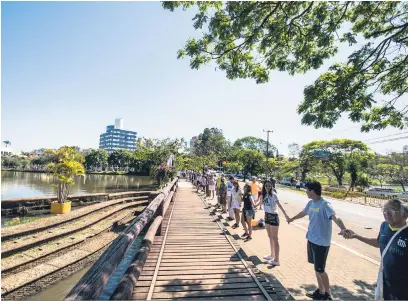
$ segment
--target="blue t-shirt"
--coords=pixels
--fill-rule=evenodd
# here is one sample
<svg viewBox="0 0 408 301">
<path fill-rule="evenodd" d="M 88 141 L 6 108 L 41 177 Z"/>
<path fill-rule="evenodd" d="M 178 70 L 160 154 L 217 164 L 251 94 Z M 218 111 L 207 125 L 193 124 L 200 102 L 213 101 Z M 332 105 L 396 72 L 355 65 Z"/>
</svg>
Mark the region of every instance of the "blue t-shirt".
<svg viewBox="0 0 408 301">
<path fill-rule="evenodd" d="M 400 232 L 396 238 L 395 237 L 384 257 L 383 262 L 384 290 L 384 299 L 389 299 L 408 300 L 408 292 L 407 288 L 408 282 L 408 227 Z M 392 230 L 387 222 L 382 222 L 377 240 L 379 244 L 381 253 L 382 254 L 386 246 L 397 230 L 396 229 Z"/>
<path fill-rule="evenodd" d="M 317 201 L 310 200 L 305 207 L 304 211 L 309 217 L 309 225 L 306 237 L 309 241 L 317 245 L 322 246 L 330 246 L 331 241 L 332 229 L 332 216 L 336 214 L 331 204 L 327 200 L 321 199 Z"/>
</svg>

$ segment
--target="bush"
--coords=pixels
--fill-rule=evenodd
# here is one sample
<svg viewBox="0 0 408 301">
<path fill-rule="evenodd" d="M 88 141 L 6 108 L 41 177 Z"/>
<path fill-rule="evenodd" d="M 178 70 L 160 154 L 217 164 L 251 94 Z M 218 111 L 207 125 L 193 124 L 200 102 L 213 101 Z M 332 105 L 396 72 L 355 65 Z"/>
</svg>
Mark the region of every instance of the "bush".
<svg viewBox="0 0 408 301">
<path fill-rule="evenodd" d="M 333 198 L 344 199 L 345 199 L 346 195 L 346 192 L 334 191 L 336 192 L 332 192 L 331 195 Z"/>
</svg>

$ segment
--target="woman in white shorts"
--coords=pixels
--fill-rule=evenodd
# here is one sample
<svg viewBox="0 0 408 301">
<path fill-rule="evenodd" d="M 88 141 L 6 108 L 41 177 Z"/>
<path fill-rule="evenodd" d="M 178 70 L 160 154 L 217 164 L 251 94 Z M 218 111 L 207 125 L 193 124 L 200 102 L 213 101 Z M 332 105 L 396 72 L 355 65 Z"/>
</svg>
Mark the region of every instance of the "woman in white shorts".
<svg viewBox="0 0 408 301">
<path fill-rule="evenodd" d="M 209 178 L 209 186 L 210 196 L 212 196 L 211 200 L 212 199 L 214 199 L 215 193 L 216 182 L 214 176 L 215 175 L 210 175 Z"/>
<path fill-rule="evenodd" d="M 233 210 L 235 218 L 235 224 L 231 227 L 234 229 L 238 227 L 239 227 L 240 217 L 240 210 L 242 199 L 242 192 L 239 186 L 238 180 L 233 182 L 232 197 L 231 206 Z"/>
</svg>

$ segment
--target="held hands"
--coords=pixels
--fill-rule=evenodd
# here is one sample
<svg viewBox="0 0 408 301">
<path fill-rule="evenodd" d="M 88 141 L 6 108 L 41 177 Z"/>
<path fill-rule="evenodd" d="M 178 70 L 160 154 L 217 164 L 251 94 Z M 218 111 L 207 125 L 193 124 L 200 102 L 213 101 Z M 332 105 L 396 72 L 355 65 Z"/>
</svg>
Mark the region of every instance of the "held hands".
<svg viewBox="0 0 408 301">
<path fill-rule="evenodd" d="M 343 229 L 345 230 L 340 230 L 342 231 L 338 234 L 341 235 L 346 239 L 352 239 L 356 237 L 356 235 L 353 230 L 347 229 Z"/>
<path fill-rule="evenodd" d="M 289 216 L 286 216 L 287 223 L 289 224 L 294 220 L 291 218 L 289 218 Z"/>
</svg>

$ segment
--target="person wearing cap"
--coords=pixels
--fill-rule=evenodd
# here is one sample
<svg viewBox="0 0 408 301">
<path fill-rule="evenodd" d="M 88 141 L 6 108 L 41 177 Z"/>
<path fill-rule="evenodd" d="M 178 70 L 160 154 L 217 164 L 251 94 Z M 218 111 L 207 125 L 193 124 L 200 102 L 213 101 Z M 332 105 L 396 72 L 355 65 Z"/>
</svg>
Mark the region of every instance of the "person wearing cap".
<svg viewBox="0 0 408 301">
<path fill-rule="evenodd" d="M 341 219 L 336 217 L 336 214 L 330 202 L 322 198 L 322 187 L 320 183 L 316 181 L 312 181 L 305 185 L 308 198 L 310 199 L 303 211 L 302 211 L 292 218 L 287 217 L 287 222 L 290 223 L 307 215 L 309 216 L 309 224 L 306 236 L 307 240 L 307 252 L 308 262 L 314 265 L 315 274 L 318 285 L 318 289 L 312 293 L 307 293 L 306 296 L 315 300 L 332 300 L 328 275 L 325 270 L 326 262 L 331 243 L 332 229 L 332 221 L 334 221 L 341 231 L 338 235 L 344 235 L 346 228 Z"/>
</svg>

